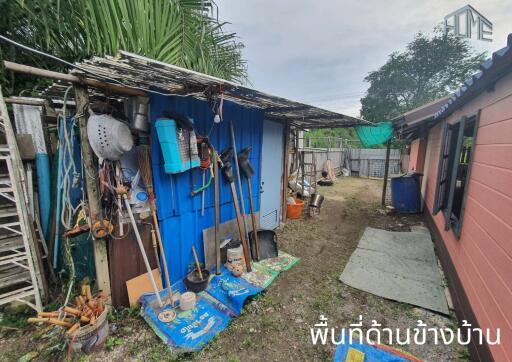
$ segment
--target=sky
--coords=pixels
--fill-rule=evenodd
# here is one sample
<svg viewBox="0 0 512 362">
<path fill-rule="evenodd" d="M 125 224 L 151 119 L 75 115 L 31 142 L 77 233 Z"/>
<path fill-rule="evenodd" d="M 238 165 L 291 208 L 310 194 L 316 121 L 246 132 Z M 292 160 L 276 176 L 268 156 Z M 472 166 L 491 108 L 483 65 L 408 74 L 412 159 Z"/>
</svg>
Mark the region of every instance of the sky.
<svg viewBox="0 0 512 362">
<path fill-rule="evenodd" d="M 336 1 L 316 0 L 217 0 L 220 21 L 230 22 L 225 29 L 236 33 L 244 44 L 243 56 L 247 60 L 250 86 L 262 91 L 325 108 L 352 116 L 359 116 L 360 101 L 369 85 L 363 81 L 365 76 L 385 63 L 390 53 L 403 50 L 419 31 L 429 33 L 437 25 L 442 23 L 446 15 L 468 4 L 467 0 L 435 0 L 429 1 L 393 0 L 340 0 Z M 468 3 L 493 23 L 492 42 L 470 40 L 478 51 L 486 51 L 490 54 L 506 45 L 507 35 L 512 32 L 512 0 L 473 0 Z"/>
</svg>

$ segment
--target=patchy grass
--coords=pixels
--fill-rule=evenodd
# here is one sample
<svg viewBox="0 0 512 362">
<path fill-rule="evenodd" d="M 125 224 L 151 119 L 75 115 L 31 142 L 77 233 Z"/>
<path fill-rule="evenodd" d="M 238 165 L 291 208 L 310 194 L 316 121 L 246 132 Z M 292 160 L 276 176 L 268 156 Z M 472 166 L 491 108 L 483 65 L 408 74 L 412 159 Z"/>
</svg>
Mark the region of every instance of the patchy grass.
<svg viewBox="0 0 512 362">
<path fill-rule="evenodd" d="M 381 181 L 343 177 L 332 187 L 319 188 L 325 197 L 320 216 L 314 219 L 291 221 L 278 231 L 278 242 L 281 249 L 301 258 L 300 262 L 288 271 L 281 274 L 268 289 L 248 302 L 240 317 L 233 319 L 228 328 L 197 353 L 175 356 L 140 317 L 138 308 L 120 309 L 109 314 L 109 323 L 116 328 L 111 333 L 106 348 L 87 357 L 87 361 L 231 361 L 321 361 L 332 360 L 335 347 L 331 345 L 312 345 L 310 338 L 310 329 L 318 320 L 321 313 L 329 318 L 329 325 L 339 329 L 357 321 L 359 314 L 364 318 L 364 329 L 368 328 L 373 318 L 389 328 L 415 328 L 418 319 L 442 328 L 455 327 L 457 322 L 454 316 L 447 318 L 406 304 L 393 302 L 355 289 L 341 283 L 338 279 L 364 230 L 368 226 L 397 231 L 407 231 L 411 225 L 418 224 L 421 219 L 417 216 L 407 216 L 387 215 L 379 208 Z M 34 341 L 33 330 L 21 327 L 15 334 L 1 341 L 2 359 L 15 360 L 33 348 L 42 352 L 44 344 L 50 342 L 44 334 Z M 454 345 L 447 346 L 430 343 L 423 346 L 409 345 L 402 348 L 425 361 L 468 360 L 467 350 Z M 64 353 L 59 351 L 57 346 L 50 343 L 53 352 L 47 355 L 40 353 L 38 360 L 63 360 Z"/>
</svg>

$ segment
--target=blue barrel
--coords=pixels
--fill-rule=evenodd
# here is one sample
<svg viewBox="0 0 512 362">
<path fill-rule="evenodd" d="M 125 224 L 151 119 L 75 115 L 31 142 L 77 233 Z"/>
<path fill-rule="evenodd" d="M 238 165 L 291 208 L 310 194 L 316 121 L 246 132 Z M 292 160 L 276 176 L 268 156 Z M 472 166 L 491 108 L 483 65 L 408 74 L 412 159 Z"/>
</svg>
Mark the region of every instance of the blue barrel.
<svg viewBox="0 0 512 362">
<path fill-rule="evenodd" d="M 392 205 L 397 212 L 402 213 L 419 213 L 421 209 L 421 195 L 420 191 L 421 189 L 420 178 L 423 174 L 414 172 L 415 173 L 409 173 L 391 178 L 391 187 Z"/>
</svg>

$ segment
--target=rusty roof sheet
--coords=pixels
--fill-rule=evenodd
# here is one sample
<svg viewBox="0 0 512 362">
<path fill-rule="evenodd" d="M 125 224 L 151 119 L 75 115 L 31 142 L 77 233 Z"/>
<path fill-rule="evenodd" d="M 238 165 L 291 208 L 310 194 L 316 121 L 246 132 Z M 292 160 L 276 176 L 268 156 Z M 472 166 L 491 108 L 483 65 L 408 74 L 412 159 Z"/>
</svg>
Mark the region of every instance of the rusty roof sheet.
<svg viewBox="0 0 512 362">
<path fill-rule="evenodd" d="M 117 56 L 96 57 L 77 64 L 78 68 L 90 77 L 109 83 L 123 84 L 125 86 L 143 90 L 149 93 L 156 93 L 170 95 L 192 96 L 201 99 L 207 99 L 206 93 L 210 91 L 222 93 L 225 99 L 248 107 L 262 109 L 265 113 L 266 118 L 290 123 L 303 129 L 314 128 L 330 128 L 351 127 L 359 125 L 371 125 L 371 123 L 360 119 L 262 92 L 239 84 L 158 61 L 121 50 Z M 56 83 L 45 90 L 44 95 L 52 97 L 62 97 L 66 87 L 62 84 Z"/>
</svg>

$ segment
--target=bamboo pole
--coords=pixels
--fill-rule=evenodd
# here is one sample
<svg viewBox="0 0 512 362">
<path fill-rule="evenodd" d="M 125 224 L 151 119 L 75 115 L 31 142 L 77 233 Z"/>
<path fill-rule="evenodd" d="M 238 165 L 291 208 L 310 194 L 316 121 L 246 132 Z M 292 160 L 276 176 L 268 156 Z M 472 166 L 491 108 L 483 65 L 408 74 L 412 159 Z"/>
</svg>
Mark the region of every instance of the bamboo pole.
<svg viewBox="0 0 512 362">
<path fill-rule="evenodd" d="M 25 99 L 14 97 L 7 97 L 9 98 L 5 98 L 5 103 L 10 104 L 18 104 L 25 105 L 40 106 L 42 107 L 47 105 L 49 103 L 45 100 L 33 99 Z"/>
<path fill-rule="evenodd" d="M 108 90 L 112 92 L 132 96 L 147 96 L 146 92 L 136 89 L 114 84 L 107 83 L 99 80 L 89 78 L 74 76 L 76 75 L 62 73 L 29 66 L 8 61 L 4 61 L 5 69 L 18 73 L 31 75 L 63 81 L 75 84 L 80 84 L 87 86 Z"/>
</svg>

